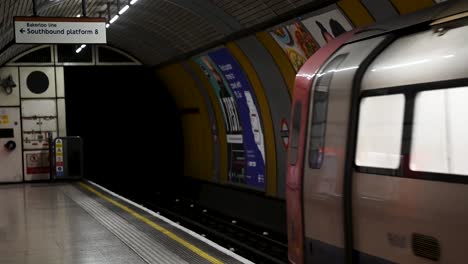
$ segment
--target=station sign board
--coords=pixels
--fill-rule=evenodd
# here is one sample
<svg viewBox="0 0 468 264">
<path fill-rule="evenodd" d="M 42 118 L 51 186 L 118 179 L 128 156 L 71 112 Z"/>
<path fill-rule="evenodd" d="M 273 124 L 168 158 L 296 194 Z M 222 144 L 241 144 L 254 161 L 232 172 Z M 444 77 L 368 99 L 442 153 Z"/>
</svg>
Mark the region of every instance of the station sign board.
<svg viewBox="0 0 468 264">
<path fill-rule="evenodd" d="M 103 44 L 107 44 L 106 35 L 105 18 L 78 18 L 70 17 L 66 18 L 54 17 L 14 17 L 15 35 L 15 42 L 19 44 Z"/>
</svg>

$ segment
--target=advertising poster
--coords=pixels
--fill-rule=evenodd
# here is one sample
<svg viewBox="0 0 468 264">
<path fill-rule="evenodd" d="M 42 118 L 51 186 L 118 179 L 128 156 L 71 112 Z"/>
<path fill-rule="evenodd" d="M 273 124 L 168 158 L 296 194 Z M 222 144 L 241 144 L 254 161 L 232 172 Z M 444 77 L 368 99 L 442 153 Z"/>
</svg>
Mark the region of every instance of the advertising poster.
<svg viewBox="0 0 468 264">
<path fill-rule="evenodd" d="M 342 13 L 339 9 L 333 9 L 333 10 L 302 20 L 302 22 L 318 43 L 322 47 L 327 43 L 333 39 L 346 32 L 351 30 L 353 27 L 348 20 Z"/>
<path fill-rule="evenodd" d="M 278 27 L 271 31 L 270 33 L 275 40 L 280 46 L 288 57 L 296 72 L 297 72 L 310 56 L 312 56 L 319 47 L 308 30 L 304 26 L 301 22 L 297 21 L 294 23 L 289 25 Z"/>
<path fill-rule="evenodd" d="M 216 92 L 223 114 L 227 134 L 229 170 L 229 181 L 235 183 L 243 184 L 258 189 L 265 190 L 265 157 L 264 142 L 261 121 L 255 96 L 252 88 L 241 67 L 225 47 L 206 54 L 195 59 L 209 79 L 212 87 Z"/>
</svg>

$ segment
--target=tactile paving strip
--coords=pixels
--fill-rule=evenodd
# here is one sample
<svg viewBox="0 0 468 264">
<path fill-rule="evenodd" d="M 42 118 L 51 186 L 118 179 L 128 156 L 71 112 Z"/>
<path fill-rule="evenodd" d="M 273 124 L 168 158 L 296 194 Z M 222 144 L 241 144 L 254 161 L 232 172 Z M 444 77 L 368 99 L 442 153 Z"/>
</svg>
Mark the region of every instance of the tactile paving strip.
<svg viewBox="0 0 468 264">
<path fill-rule="evenodd" d="M 147 235 L 136 228 L 127 221 L 80 191 L 71 186 L 61 187 L 61 188 L 64 193 L 79 205 L 87 212 L 117 237 L 148 263 L 159 263 L 163 264 L 170 263 L 189 263 L 181 258 L 165 246 L 152 239 Z M 207 263 L 207 261 L 202 261 L 194 259 L 194 263 Z"/>
</svg>

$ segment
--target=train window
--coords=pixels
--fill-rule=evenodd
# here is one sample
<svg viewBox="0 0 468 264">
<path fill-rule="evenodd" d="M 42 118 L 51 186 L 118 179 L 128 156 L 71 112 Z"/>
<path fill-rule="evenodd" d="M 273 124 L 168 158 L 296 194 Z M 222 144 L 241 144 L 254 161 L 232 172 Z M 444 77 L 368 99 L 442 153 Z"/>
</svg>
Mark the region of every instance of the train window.
<svg viewBox="0 0 468 264">
<path fill-rule="evenodd" d="M 403 128 L 404 110 L 405 98 L 403 94 L 392 95 L 365 97 L 361 99 L 359 117 L 356 156 L 355 163 L 359 166 L 390 169 L 397 169 L 400 165 L 402 132 Z"/>
<path fill-rule="evenodd" d="M 414 171 L 421 171 L 453 174 L 468 175 L 468 162 L 465 161 L 468 154 L 468 108 L 466 105 L 468 101 L 468 87 L 457 88 L 438 90 L 424 91 L 417 94 L 415 100 L 414 116 L 410 160 L 410 169 Z"/>
<path fill-rule="evenodd" d="M 302 104 L 301 102 L 297 102 L 294 106 L 294 111 L 293 115 L 291 136 L 290 141 L 289 162 L 291 165 L 295 165 L 297 161 L 298 156 L 299 136 L 300 138 L 301 120 Z"/>
<path fill-rule="evenodd" d="M 318 77 L 316 84 L 313 90 L 312 112 L 312 116 L 309 145 L 309 167 L 315 169 L 321 168 L 324 158 L 325 137 L 327 117 L 329 87 L 334 74 L 347 55 L 343 54 L 336 57 L 328 63 L 326 67 L 317 75 Z"/>
</svg>

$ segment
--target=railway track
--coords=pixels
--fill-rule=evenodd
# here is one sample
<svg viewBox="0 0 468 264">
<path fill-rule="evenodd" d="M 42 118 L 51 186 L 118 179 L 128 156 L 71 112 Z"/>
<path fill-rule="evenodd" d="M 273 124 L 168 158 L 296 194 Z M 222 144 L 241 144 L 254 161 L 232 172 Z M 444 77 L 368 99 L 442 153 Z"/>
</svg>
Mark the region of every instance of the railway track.
<svg viewBox="0 0 468 264">
<path fill-rule="evenodd" d="M 231 250 L 255 263 L 265 264 L 275 263 L 279 264 L 288 263 L 287 254 L 287 239 L 285 235 L 276 233 L 259 227 L 254 224 L 245 222 L 219 213 L 200 206 L 196 202 L 189 199 L 180 197 L 163 195 L 159 193 L 149 201 L 146 199 L 141 199 L 133 197 L 137 202 L 193 231 L 200 234 L 226 248 Z"/>
</svg>

